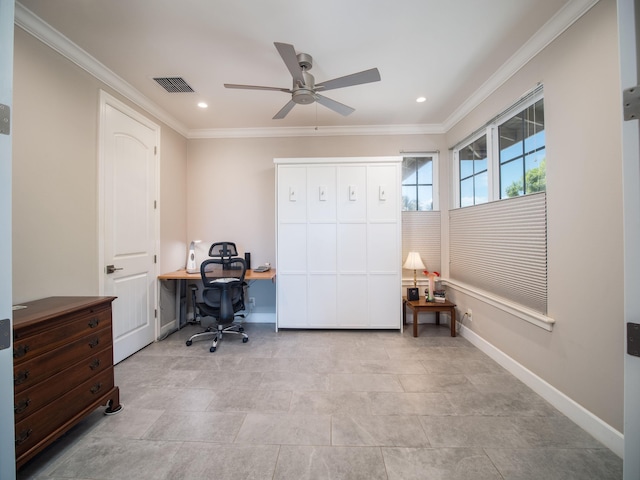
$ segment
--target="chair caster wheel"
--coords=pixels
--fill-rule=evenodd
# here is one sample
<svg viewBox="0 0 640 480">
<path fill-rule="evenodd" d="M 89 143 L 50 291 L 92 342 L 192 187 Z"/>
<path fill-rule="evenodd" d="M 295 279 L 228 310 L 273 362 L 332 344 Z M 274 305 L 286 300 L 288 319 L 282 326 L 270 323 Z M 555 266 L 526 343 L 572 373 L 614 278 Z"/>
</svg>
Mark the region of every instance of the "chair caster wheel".
<svg viewBox="0 0 640 480">
<path fill-rule="evenodd" d="M 192 345 L 192 341 L 191 340 L 187 340 L 186 342 L 186 346 L 190 346 Z"/>
<path fill-rule="evenodd" d="M 238 330 L 240 332 L 244 332 L 244 328 L 243 327 L 239 327 Z"/>
<path fill-rule="evenodd" d="M 210 352 L 212 353 L 216 351 L 216 347 L 212 347 L 214 346 L 210 347 Z"/>
<path fill-rule="evenodd" d="M 249 339 L 250 338 L 244 337 L 242 340 L 243 343 L 247 343 Z"/>
</svg>

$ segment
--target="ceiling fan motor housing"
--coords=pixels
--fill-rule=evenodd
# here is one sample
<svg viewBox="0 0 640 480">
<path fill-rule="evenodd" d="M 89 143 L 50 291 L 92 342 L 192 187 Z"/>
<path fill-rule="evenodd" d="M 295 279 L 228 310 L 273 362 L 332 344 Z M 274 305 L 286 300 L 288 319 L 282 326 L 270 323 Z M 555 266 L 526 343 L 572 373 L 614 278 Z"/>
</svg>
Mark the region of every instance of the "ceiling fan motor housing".
<svg viewBox="0 0 640 480">
<path fill-rule="evenodd" d="M 292 91 L 292 99 L 295 103 L 304 105 L 313 103 L 316 100 L 314 94 L 315 82 L 314 77 L 303 68 L 302 75 L 304 79 L 305 83 L 303 86 L 297 85 L 294 79 Z M 299 54 L 299 58 L 305 54 Z M 302 67 L 302 62 L 300 62 L 300 63 Z"/>
</svg>

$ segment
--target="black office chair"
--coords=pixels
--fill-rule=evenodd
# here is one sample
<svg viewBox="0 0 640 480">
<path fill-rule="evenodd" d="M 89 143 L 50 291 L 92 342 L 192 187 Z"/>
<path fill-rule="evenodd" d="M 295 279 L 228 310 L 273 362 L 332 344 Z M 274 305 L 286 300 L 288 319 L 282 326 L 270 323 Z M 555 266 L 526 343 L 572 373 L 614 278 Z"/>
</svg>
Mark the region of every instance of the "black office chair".
<svg viewBox="0 0 640 480">
<path fill-rule="evenodd" d="M 209 252 L 209 256 L 215 258 L 227 258 L 229 259 L 238 256 L 238 252 L 236 246 L 234 242 L 214 242 L 210 247 Z"/>
<path fill-rule="evenodd" d="M 246 284 L 244 280 L 246 269 L 245 260 L 239 257 L 233 258 L 209 258 L 202 263 L 200 268 L 203 285 L 202 302 L 197 302 L 197 285 L 191 285 L 194 314 L 194 320 L 201 320 L 205 317 L 211 317 L 216 321 L 204 331 L 193 335 L 186 341 L 186 345 L 190 346 L 194 340 L 205 336 L 214 335 L 213 342 L 210 351 L 215 353 L 218 343 L 223 339 L 223 334 L 228 333 L 242 335 L 242 340 L 245 344 L 249 339 L 242 326 L 234 322 L 236 316 L 243 317 L 245 316 L 237 313 L 245 310 L 244 295 Z"/>
</svg>

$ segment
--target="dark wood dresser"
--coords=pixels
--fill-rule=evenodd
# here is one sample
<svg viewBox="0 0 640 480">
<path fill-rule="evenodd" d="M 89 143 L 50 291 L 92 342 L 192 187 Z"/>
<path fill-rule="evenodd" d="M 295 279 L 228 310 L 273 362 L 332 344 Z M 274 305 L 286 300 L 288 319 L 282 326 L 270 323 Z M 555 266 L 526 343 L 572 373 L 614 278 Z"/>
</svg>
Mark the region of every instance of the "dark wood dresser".
<svg viewBox="0 0 640 480">
<path fill-rule="evenodd" d="M 106 413 L 117 413 L 121 408 L 118 388 L 114 383 L 112 324 L 112 301 L 117 297 L 52 297 L 21 304 L 27 307 L 13 311 L 13 321 L 14 393 L 16 467 L 20 467 L 74 425 L 101 405 L 107 405 Z"/>
</svg>

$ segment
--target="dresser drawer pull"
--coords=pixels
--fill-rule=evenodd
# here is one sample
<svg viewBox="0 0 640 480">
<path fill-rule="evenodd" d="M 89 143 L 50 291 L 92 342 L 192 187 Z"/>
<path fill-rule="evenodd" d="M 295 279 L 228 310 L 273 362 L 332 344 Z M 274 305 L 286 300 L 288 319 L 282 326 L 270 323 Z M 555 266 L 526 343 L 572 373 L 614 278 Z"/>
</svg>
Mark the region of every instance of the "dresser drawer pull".
<svg viewBox="0 0 640 480">
<path fill-rule="evenodd" d="M 102 386 L 102 383 L 97 383 L 90 388 L 90 392 L 93 394 L 95 394 L 99 392 Z"/>
<path fill-rule="evenodd" d="M 99 325 L 100 321 L 99 318 L 95 317 L 89 321 L 88 325 L 90 328 L 94 328 Z"/>
<path fill-rule="evenodd" d="M 27 370 L 23 370 L 18 372 L 17 372 L 15 376 L 14 377 L 14 387 L 23 383 L 28 379 L 30 372 Z"/>
<path fill-rule="evenodd" d="M 26 442 L 29 438 L 32 433 L 32 429 L 28 429 L 21 432 L 20 436 L 16 437 L 15 442 L 15 446 L 19 446 Z"/>
<path fill-rule="evenodd" d="M 29 345 L 27 345 L 21 344 L 23 345 L 16 346 L 14 349 L 13 357 L 15 358 L 19 358 L 24 356 L 30 349 Z"/>
<path fill-rule="evenodd" d="M 24 399 L 22 399 L 18 404 L 14 406 L 14 413 L 16 414 L 20 414 L 24 412 L 29 406 L 31 402 L 32 401 L 28 398 Z"/>
<path fill-rule="evenodd" d="M 91 348 L 95 348 L 99 343 L 99 338 L 95 338 L 89 342 L 89 347 Z"/>
<path fill-rule="evenodd" d="M 96 358 L 94 359 L 93 359 L 89 366 L 91 370 L 96 370 L 100 365 L 100 359 Z"/>
</svg>

